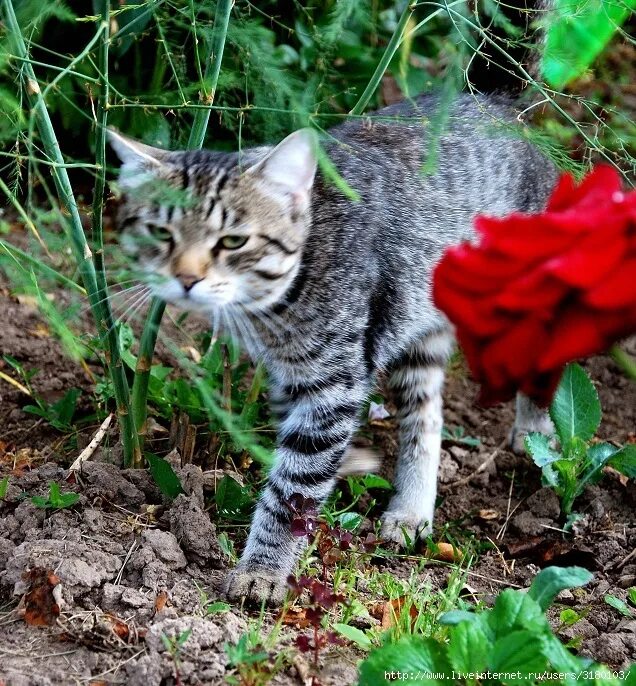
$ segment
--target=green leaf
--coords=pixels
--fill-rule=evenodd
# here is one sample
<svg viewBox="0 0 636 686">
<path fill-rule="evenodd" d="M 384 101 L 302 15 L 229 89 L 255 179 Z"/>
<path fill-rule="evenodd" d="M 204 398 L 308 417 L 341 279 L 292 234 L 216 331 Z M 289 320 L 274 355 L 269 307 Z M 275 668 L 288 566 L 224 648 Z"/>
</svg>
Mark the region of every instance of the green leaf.
<svg viewBox="0 0 636 686">
<path fill-rule="evenodd" d="M 543 655 L 547 658 L 552 669 L 561 673 L 564 675 L 564 683 L 568 686 L 573 686 L 579 682 L 580 673 L 585 664 L 583 660 L 571 654 L 555 635 L 547 632 L 538 637 L 542 650 Z"/>
<path fill-rule="evenodd" d="M 528 683 L 528 673 L 538 673 L 544 671 L 547 666 L 547 660 L 543 654 L 542 647 L 535 632 L 524 630 L 520 630 L 501 637 L 495 643 L 488 660 L 488 666 L 491 671 L 508 673 L 505 680 L 506 683 Z"/>
<path fill-rule="evenodd" d="M 33 496 L 30 501 L 37 507 L 41 509 L 63 509 L 74 506 L 80 499 L 80 495 L 73 492 L 61 493 L 58 483 L 53 482 L 49 482 L 49 494 L 47 499 L 41 496 Z"/>
<path fill-rule="evenodd" d="M 163 494 L 170 499 L 174 499 L 180 494 L 184 492 L 180 481 L 169 462 L 151 453 L 146 453 L 145 457 L 148 463 L 151 475 L 153 479 Z"/>
<path fill-rule="evenodd" d="M 215 500 L 218 512 L 220 516 L 236 521 L 249 521 L 254 501 L 248 488 L 243 487 L 236 481 L 226 474 L 218 483 L 215 495 Z"/>
<path fill-rule="evenodd" d="M 373 474 L 367 474 L 360 480 L 366 489 L 377 488 L 387 490 L 392 490 L 393 488 L 392 484 L 385 479 L 377 475 Z"/>
<path fill-rule="evenodd" d="M 81 390 L 74 388 L 68 390 L 62 399 L 53 404 L 51 409 L 53 410 L 59 423 L 64 426 L 70 426 L 70 423 L 76 410 L 77 401 L 81 394 Z"/>
<path fill-rule="evenodd" d="M 629 601 L 632 605 L 636 606 L 636 587 L 630 587 L 628 590 L 628 597 Z"/>
<path fill-rule="evenodd" d="M 577 364 L 569 364 L 564 372 L 550 407 L 550 416 L 556 428 L 561 444 L 564 449 L 568 446 L 572 439 L 576 437 L 585 442 L 593 437 L 600 423 L 601 415 L 601 409 L 597 391 L 585 371 Z"/>
<path fill-rule="evenodd" d="M 498 639 L 507 635 L 514 631 L 524 629 L 532 629 L 536 632 L 541 632 L 547 628 L 547 621 L 543 613 L 543 609 L 530 594 L 510 589 L 506 589 L 499 594 L 492 609 L 488 614 L 488 625 L 494 637 Z"/>
<path fill-rule="evenodd" d="M 464 610 L 451 610 L 440 616 L 439 620 L 440 624 L 452 626 L 460 623 L 461 622 L 467 622 L 472 623 L 477 621 L 478 615 L 472 612 Z"/>
<path fill-rule="evenodd" d="M 358 513 L 350 512 L 345 512 L 338 515 L 337 520 L 342 528 L 349 531 L 353 531 L 359 527 L 363 519 L 362 515 Z"/>
<path fill-rule="evenodd" d="M 362 630 L 344 623 L 336 623 L 332 626 L 338 633 L 347 639 L 357 644 L 363 651 L 369 651 L 373 646 L 371 641 L 367 635 Z"/>
<path fill-rule="evenodd" d="M 482 671 L 487 666 L 487 656 L 490 652 L 492 645 L 488 637 L 481 627 L 479 622 L 471 622 L 463 621 L 450 629 L 450 639 L 447 649 L 447 654 L 453 670 L 460 672 Z"/>
<path fill-rule="evenodd" d="M 569 567 L 565 568 L 555 567 L 548 567 L 540 572 L 534 579 L 529 590 L 527 595 L 538 603 L 538 604 L 544 612 L 552 603 L 557 594 L 563 590 L 576 587 L 582 586 L 590 582 L 593 577 L 592 573 L 585 569 L 580 567 Z"/>
<path fill-rule="evenodd" d="M 6 476 L 1 480 L 0 481 L 0 499 L 6 498 L 5 497 L 8 489 L 9 477 L 10 476 Z"/>
<path fill-rule="evenodd" d="M 608 462 L 609 465 L 629 478 L 636 479 L 636 445 L 630 444 L 620 449 L 612 455 Z"/>
<path fill-rule="evenodd" d="M 608 42 L 614 33 L 630 14 L 630 9 L 636 6 L 636 0 L 625 0 L 619 3 L 612 0 L 555 0 L 554 8 L 546 33 L 545 46 L 542 64 L 542 71 L 548 83 L 553 87 L 559 89 L 585 71 Z"/>
<path fill-rule="evenodd" d="M 231 608 L 230 604 L 221 601 L 217 601 L 209 604 L 205 608 L 206 614 L 209 615 L 223 613 L 229 611 Z"/>
<path fill-rule="evenodd" d="M 566 608 L 560 612 L 559 617 L 560 622 L 565 626 L 571 626 L 580 621 L 581 615 L 571 608 Z"/>
<path fill-rule="evenodd" d="M 605 465 L 609 459 L 611 457 L 618 452 L 617 448 L 611 444 L 607 443 L 599 443 L 590 446 L 587 452 L 587 456 L 590 462 L 596 467 L 601 467 Z"/>
<path fill-rule="evenodd" d="M 359 667 L 359 681 L 358 686 L 377 686 L 388 682 L 387 674 L 398 674 L 419 673 L 418 684 L 437 685 L 441 686 L 448 683 L 452 671 L 443 647 L 431 639 L 418 636 L 408 636 L 392 644 L 387 644 L 371 652 L 367 658 Z"/>
<path fill-rule="evenodd" d="M 526 450 L 533 459 L 534 463 L 540 468 L 550 464 L 562 458 L 562 455 L 554 450 L 550 446 L 550 437 L 540 433 L 528 433 L 524 440 Z"/>
<path fill-rule="evenodd" d="M 619 598 L 615 596 L 607 593 L 604 597 L 604 602 L 620 612 L 623 616 L 627 617 L 632 618 L 634 615 L 628 605 L 624 601 Z"/>
</svg>

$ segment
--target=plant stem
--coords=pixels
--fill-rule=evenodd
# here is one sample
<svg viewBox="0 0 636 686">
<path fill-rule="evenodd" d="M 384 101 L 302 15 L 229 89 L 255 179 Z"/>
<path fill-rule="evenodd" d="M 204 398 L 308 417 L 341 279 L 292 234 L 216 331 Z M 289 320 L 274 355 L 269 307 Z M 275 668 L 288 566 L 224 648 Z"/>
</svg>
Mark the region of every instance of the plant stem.
<svg viewBox="0 0 636 686">
<path fill-rule="evenodd" d="M 17 56 L 23 60 L 22 69 L 26 77 L 25 90 L 45 153 L 56 164 L 50 168 L 60 201 L 68 217 L 68 221 L 62 224 L 67 233 L 83 284 L 87 292 L 94 318 L 102 331 L 109 330 L 112 313 L 108 301 L 102 298 L 92 253 L 85 237 L 76 201 L 56 135 L 43 96 L 32 66 L 28 61 L 28 51 L 11 0 L 2 0 L 8 31 L 14 42 Z M 107 337 L 107 355 L 110 373 L 115 391 L 117 410 L 120 421 L 125 463 L 132 462 L 136 443 L 129 410 L 129 393 L 123 367 L 117 364 L 118 354 L 117 335 Z M 107 21 L 100 26 L 101 42 L 106 44 L 106 58 L 108 40 L 108 0 L 103 0 L 103 8 Z M 104 83 L 100 92 L 100 104 L 105 110 L 105 101 L 102 97 Z M 103 163 L 97 177 L 105 175 Z M 104 55 L 100 49 L 100 58 Z"/>
<path fill-rule="evenodd" d="M 610 355 L 616 364 L 617 364 L 629 379 L 636 380 L 636 360 L 616 344 L 610 349 Z"/>
<path fill-rule="evenodd" d="M 165 302 L 157 298 L 153 298 L 148 313 L 141 336 L 132 390 L 132 400 L 131 407 L 134 425 L 139 437 L 140 449 L 143 449 L 143 445 L 147 432 L 147 399 L 148 387 L 152 365 L 152 361 L 160 324 L 165 308 Z"/>
<path fill-rule="evenodd" d="M 398 24 L 377 66 L 375 71 L 360 98 L 348 114 L 353 115 L 359 115 L 363 112 L 377 88 L 393 57 L 398 49 L 401 42 L 407 25 L 417 5 L 409 0 L 401 16 Z"/>
<path fill-rule="evenodd" d="M 213 104 L 221 66 L 229 23 L 230 14 L 235 0 L 219 0 L 216 10 L 210 47 L 207 57 L 204 75 L 204 85 L 209 83 L 209 90 L 202 92 L 200 96 L 207 108 L 196 111 L 187 146 L 188 149 L 200 149 L 203 144 L 211 112 L 209 108 Z"/>
<path fill-rule="evenodd" d="M 165 309 L 165 303 L 157 298 L 153 298 L 147 316 L 141 338 L 132 391 L 132 408 L 133 422 L 139 437 L 140 446 L 143 446 L 147 428 L 147 394 L 154 350 L 160 325 Z M 206 104 L 206 109 L 197 109 L 188 142 L 187 149 L 200 149 L 204 141 L 219 76 L 233 0 L 220 0 L 217 6 L 212 39 L 205 69 L 205 81 L 210 83 L 210 91 L 201 94 Z"/>
<path fill-rule="evenodd" d="M 110 354 L 109 366 L 112 379 L 116 389 L 119 384 L 119 395 L 125 398 L 125 404 L 117 403 L 117 412 L 124 446 L 129 445 L 130 452 L 124 450 L 124 465 L 129 466 L 140 466 L 141 456 L 139 440 L 130 410 L 129 388 L 120 352 L 118 330 L 109 305 L 104 259 L 103 232 L 103 213 L 106 166 L 106 131 L 108 111 L 109 91 L 108 71 L 110 19 L 110 0 L 101 0 L 101 17 L 103 34 L 98 53 L 98 70 L 100 74 L 100 82 L 96 115 L 95 147 L 96 163 L 98 167 L 95 177 L 92 212 L 92 235 L 95 252 L 94 260 L 100 301 L 106 305 L 103 312 L 104 324 L 106 328 L 107 348 Z"/>
</svg>

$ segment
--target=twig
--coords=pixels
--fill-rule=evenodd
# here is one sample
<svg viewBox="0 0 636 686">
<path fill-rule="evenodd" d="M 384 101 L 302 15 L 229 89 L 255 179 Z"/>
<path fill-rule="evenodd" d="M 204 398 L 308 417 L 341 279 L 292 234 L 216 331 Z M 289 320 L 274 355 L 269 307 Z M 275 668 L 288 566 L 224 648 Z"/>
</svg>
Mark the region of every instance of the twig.
<svg viewBox="0 0 636 686">
<path fill-rule="evenodd" d="M 32 397 L 31 392 L 22 384 L 5 373 L 0 370 L 0 379 L 1 379 L 12 385 L 25 395 Z"/>
<path fill-rule="evenodd" d="M 124 570 L 132 554 L 138 545 L 136 539 L 134 539 L 131 545 L 114 581 L 114 585 L 120 585 Z"/>
<path fill-rule="evenodd" d="M 111 412 L 105 419 L 86 448 L 84 449 L 72 464 L 69 469 L 68 475 L 69 475 L 81 468 L 82 464 L 90 458 L 93 454 L 103 439 L 109 427 L 113 417 Z"/>
</svg>

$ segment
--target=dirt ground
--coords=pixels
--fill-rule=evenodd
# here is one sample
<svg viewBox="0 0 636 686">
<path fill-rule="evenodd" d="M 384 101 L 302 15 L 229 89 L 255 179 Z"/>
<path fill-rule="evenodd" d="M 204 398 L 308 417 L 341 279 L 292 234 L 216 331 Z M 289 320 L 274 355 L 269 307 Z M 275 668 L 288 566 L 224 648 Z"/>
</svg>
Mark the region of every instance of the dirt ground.
<svg viewBox="0 0 636 686">
<path fill-rule="evenodd" d="M 195 463 L 177 468 L 188 493 L 166 503 L 145 470 L 119 470 L 115 435 L 110 434 L 73 484 L 65 481 L 69 457 L 62 447 L 62 436 L 44 422 L 20 410 L 28 399 L 0 378 L 0 477 L 11 474 L 7 495 L 0 503 L 0 683 L 12 686 L 90 684 L 166 685 L 173 684 L 220 684 L 234 672 L 223 645 L 235 642 L 260 619 L 235 608 L 205 617 L 204 604 L 216 600 L 229 561 L 219 548 L 217 529 L 204 508 L 211 481 Z M 563 640 L 574 640 L 580 652 L 616 668 L 636 660 L 636 620 L 625 617 L 603 600 L 608 593 L 626 601 L 627 589 L 636 585 L 636 486 L 612 473 L 586 493 L 577 508 L 584 514 L 572 539 L 559 532 L 557 499 L 541 487 L 538 469 L 501 446 L 514 416 L 510 405 L 484 409 L 475 405 L 476 389 L 460 367 L 450 372 L 446 396 L 446 426 L 460 426 L 481 442 L 476 448 L 448 439 L 444 444 L 437 529 L 461 542 L 471 538 L 485 548 L 468 571 L 465 594 L 487 600 L 505 587 L 525 587 L 542 566 L 579 564 L 594 571 L 594 581 L 585 588 L 561 594 L 555 616 L 568 606 L 584 617 L 561 633 Z M 0 352 L 39 372 L 32 382 L 39 393 L 51 400 L 72 386 L 90 389 L 90 379 L 78 364 L 67 359 L 54 339 L 45 333 L 45 326 L 32 303 L 17 300 L 0 281 Z M 604 410 L 601 437 L 614 442 L 635 441 L 636 390 L 608 358 L 599 357 L 586 364 L 597 385 Z M 363 654 L 351 645 L 329 648 L 322 657 L 319 675 L 322 686 L 342 686 L 356 682 L 356 664 Z M 33 506 L 29 496 L 47 494 L 50 480 L 81 495 L 75 507 L 51 513 Z M 395 454 L 397 436 L 392 418 L 364 427 L 388 462 Z M 290 658 L 291 665 L 273 677 L 272 684 L 305 684 L 303 658 Z M 377 559 L 370 561 L 399 577 L 409 577 L 417 558 Z M 420 572 L 436 588 L 444 588 L 451 569 L 433 562 Z M 162 635 L 174 639 L 190 628 L 192 633 L 174 661 Z M 297 630 L 284 626 L 271 655 L 288 650 Z M 40 620 L 43 599 L 49 603 L 53 626 L 33 626 L 24 620 Z M 240 550 L 244 529 L 225 530 Z M 271 626 L 276 613 L 271 610 L 262 620 L 262 630 Z M 77 443 L 85 444 L 97 427 L 91 426 Z M 10 375 L 11 369 L 0 362 L 0 369 Z"/>
</svg>

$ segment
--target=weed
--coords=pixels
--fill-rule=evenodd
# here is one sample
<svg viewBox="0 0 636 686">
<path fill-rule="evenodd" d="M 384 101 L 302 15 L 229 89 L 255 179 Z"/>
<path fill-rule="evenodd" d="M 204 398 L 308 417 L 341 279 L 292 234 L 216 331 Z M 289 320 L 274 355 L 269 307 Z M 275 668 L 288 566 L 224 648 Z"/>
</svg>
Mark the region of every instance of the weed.
<svg viewBox="0 0 636 686">
<path fill-rule="evenodd" d="M 228 660 L 228 664 L 232 667 L 235 673 L 226 675 L 226 682 L 232 686 L 261 686 L 267 683 L 279 672 L 287 656 L 282 652 L 278 651 L 275 655 L 271 655 L 267 647 L 268 642 L 272 643 L 276 634 L 276 630 L 270 634 L 269 639 L 262 636 L 261 626 L 257 624 L 253 629 L 242 635 L 236 644 L 225 643 L 224 647 Z"/>
<path fill-rule="evenodd" d="M 556 435 L 552 437 L 537 433 L 530 433 L 525 440 L 526 449 L 542 472 L 544 484 L 554 489 L 561 501 L 561 511 L 566 516 L 571 515 L 574 502 L 583 492 L 587 486 L 597 483 L 603 476 L 603 467 L 610 466 L 629 477 L 636 478 L 636 446 L 630 445 L 620 448 L 605 442 L 591 442 L 601 420 L 601 408 L 597 392 L 585 371 L 578 364 L 569 364 L 565 370 L 550 407 L 550 415 L 556 430 Z M 558 450 L 551 446 L 558 441 Z M 571 517 L 568 524 L 572 523 Z"/>
<path fill-rule="evenodd" d="M 61 492 L 58 484 L 54 482 L 50 482 L 49 487 L 49 493 L 47 498 L 40 496 L 32 496 L 31 501 L 35 507 L 43 509 L 51 509 L 56 510 L 69 508 L 76 504 L 80 499 L 80 495 L 73 492 Z"/>
<path fill-rule="evenodd" d="M 196 581 L 194 582 L 199 594 L 199 601 L 204 615 L 211 615 L 218 614 L 229 611 L 231 607 L 228 603 L 220 601 L 210 601 L 207 594 Z"/>
<path fill-rule="evenodd" d="M 179 673 L 181 661 L 181 656 L 183 648 L 192 633 L 192 629 L 187 629 L 174 638 L 169 637 L 163 633 L 161 635 L 162 642 L 166 650 L 169 654 L 173 662 L 173 667 L 175 682 L 176 686 L 181 686 L 182 682 Z"/>
<path fill-rule="evenodd" d="M 438 640 L 418 634 L 406 636 L 394 643 L 388 642 L 370 654 L 360 667 L 360 686 L 374 686 L 387 680 L 401 680 L 413 673 L 434 675 L 435 684 L 449 679 L 459 684 L 490 683 L 511 683 L 536 682 L 533 674 L 556 673 L 560 681 L 570 684 L 578 683 L 579 678 L 584 679 L 584 670 L 599 671 L 589 660 L 572 655 L 555 636 L 545 615 L 547 609 L 561 590 L 587 584 L 593 576 L 582 568 L 565 568 L 549 567 L 536 576 L 528 592 L 508 589 L 501 592 L 492 608 L 470 611 L 466 609 L 447 612 L 439 619 L 448 629 L 447 640 Z"/>
<path fill-rule="evenodd" d="M 604 599 L 605 603 L 610 606 L 617 610 L 620 614 L 626 617 L 631 619 L 635 617 L 634 613 L 629 607 L 626 602 L 615 596 L 611 594 L 605 594 Z"/>
<path fill-rule="evenodd" d="M 22 409 L 26 412 L 41 417 L 60 432 L 69 432 L 73 430 L 72 422 L 76 412 L 77 403 L 82 391 L 75 388 L 67 390 L 64 396 L 54 403 L 49 403 L 36 393 L 31 384 L 33 377 L 37 374 L 37 370 L 27 370 L 16 360 L 10 356 L 4 354 L 3 359 L 17 372 L 30 396 L 35 401 L 36 405 L 26 404 Z"/>
</svg>

